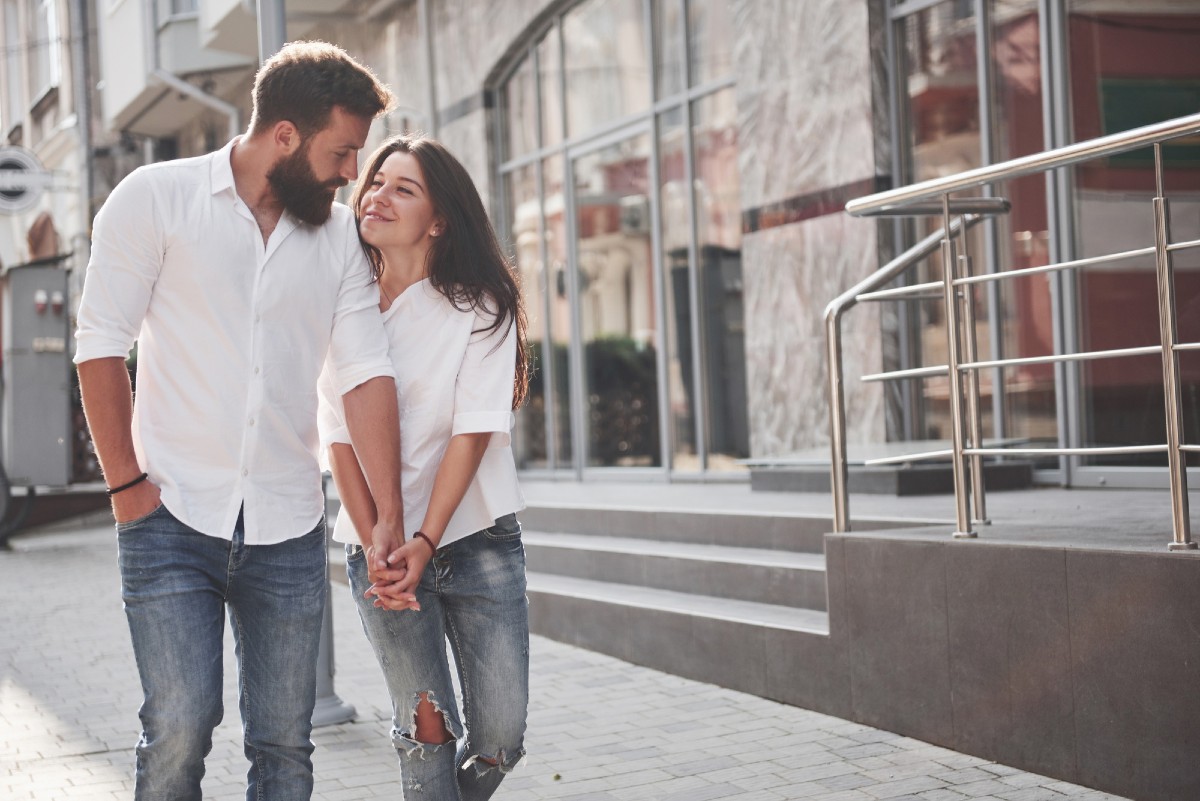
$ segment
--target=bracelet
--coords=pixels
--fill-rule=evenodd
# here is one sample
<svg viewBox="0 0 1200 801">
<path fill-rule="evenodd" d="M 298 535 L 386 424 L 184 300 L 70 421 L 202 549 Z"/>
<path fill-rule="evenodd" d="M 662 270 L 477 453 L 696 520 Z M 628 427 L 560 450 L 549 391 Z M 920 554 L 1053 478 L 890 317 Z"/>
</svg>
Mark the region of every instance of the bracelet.
<svg viewBox="0 0 1200 801">
<path fill-rule="evenodd" d="M 424 533 L 418 530 L 412 534 L 413 539 L 419 538 L 425 541 L 431 549 L 431 555 L 436 554 L 437 547 L 433 541 Z"/>
<path fill-rule="evenodd" d="M 110 497 L 116 494 L 131 488 L 148 479 L 148 473 L 143 472 L 136 478 L 126 483 L 114 488 L 106 489 L 106 494 Z"/>
</svg>

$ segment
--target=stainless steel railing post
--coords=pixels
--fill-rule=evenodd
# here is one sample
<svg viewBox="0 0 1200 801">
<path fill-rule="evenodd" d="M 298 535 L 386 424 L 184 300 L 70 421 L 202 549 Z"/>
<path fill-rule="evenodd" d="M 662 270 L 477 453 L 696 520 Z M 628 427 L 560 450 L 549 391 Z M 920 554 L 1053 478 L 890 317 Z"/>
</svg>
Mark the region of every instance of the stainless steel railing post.
<svg viewBox="0 0 1200 801">
<path fill-rule="evenodd" d="M 958 307 L 954 282 L 956 266 L 954 233 L 951 228 L 949 193 L 942 194 L 943 211 L 943 229 L 946 233 L 941 245 L 948 361 L 949 401 L 951 419 L 952 467 L 956 512 L 956 529 L 953 536 L 957 538 L 968 538 L 976 536 L 972 530 L 969 512 L 965 471 L 962 377 L 960 369 L 960 340 Z"/>
<path fill-rule="evenodd" d="M 829 401 L 830 405 L 831 471 L 831 489 L 834 501 L 833 533 L 844 533 L 850 530 L 848 485 L 848 465 L 846 449 L 846 428 L 843 377 L 844 373 L 842 345 L 841 322 L 842 309 L 830 303 L 825 316 Z"/>
<path fill-rule="evenodd" d="M 970 447 L 977 450 L 983 447 L 982 432 L 980 369 L 969 369 L 966 376 L 967 412 Z M 963 309 L 963 350 L 966 363 L 974 363 L 977 359 L 976 318 L 973 300 L 973 285 L 966 284 L 961 286 Z M 974 510 L 974 523 L 978 525 L 988 525 L 983 467 L 983 456 L 973 453 L 970 457 L 971 490 Z M 969 252 L 969 243 L 967 227 L 962 228 L 962 254 L 958 257 L 961 267 L 960 278 L 972 277 L 972 259 Z"/>
<path fill-rule="evenodd" d="M 1191 550 L 1197 547 L 1190 537 L 1190 514 L 1187 490 L 1186 459 L 1181 451 L 1183 425 L 1181 408 L 1182 404 L 1179 376 L 1179 357 L 1176 348 L 1178 338 L 1172 260 L 1168 247 L 1170 243 L 1168 206 L 1163 189 L 1162 158 L 1162 144 L 1154 144 L 1157 195 L 1153 200 L 1155 230 L 1156 267 L 1163 366 L 1168 464 L 1173 528 L 1173 540 L 1168 546 L 1170 550 Z"/>
</svg>

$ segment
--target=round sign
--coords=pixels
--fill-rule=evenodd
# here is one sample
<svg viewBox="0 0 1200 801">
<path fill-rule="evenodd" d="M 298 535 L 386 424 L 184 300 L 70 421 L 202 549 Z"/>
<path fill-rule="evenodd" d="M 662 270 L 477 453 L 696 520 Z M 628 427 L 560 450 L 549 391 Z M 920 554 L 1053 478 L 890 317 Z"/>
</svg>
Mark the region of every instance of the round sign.
<svg viewBox="0 0 1200 801">
<path fill-rule="evenodd" d="M 18 147 L 2 147 L 0 151 L 0 212 L 14 213 L 26 210 L 36 204 L 43 190 L 49 183 L 50 174 L 46 172 L 35 154 L 24 148 Z"/>
</svg>

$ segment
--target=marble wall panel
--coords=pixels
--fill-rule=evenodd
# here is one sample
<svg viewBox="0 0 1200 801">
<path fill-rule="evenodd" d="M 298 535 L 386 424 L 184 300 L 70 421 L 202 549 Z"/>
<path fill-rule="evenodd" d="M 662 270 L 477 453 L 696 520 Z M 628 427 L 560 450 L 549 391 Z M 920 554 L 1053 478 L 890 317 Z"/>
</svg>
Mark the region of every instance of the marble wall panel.
<svg viewBox="0 0 1200 801">
<path fill-rule="evenodd" d="M 743 208 L 751 208 L 874 176 L 875 172 L 872 121 L 872 94 L 871 39 L 867 0 L 733 0 L 735 13 L 741 191 Z"/>
<path fill-rule="evenodd" d="M 877 267 L 875 224 L 839 213 L 746 235 L 744 242 L 743 261 L 745 291 L 747 371 L 752 459 L 785 456 L 800 450 L 829 443 L 823 311 L 828 302 Z M 857 380 L 862 374 L 881 370 L 879 307 L 869 304 L 852 310 L 843 318 L 845 383 L 849 442 L 883 441 L 883 396 L 878 384 L 865 385 Z"/>
</svg>

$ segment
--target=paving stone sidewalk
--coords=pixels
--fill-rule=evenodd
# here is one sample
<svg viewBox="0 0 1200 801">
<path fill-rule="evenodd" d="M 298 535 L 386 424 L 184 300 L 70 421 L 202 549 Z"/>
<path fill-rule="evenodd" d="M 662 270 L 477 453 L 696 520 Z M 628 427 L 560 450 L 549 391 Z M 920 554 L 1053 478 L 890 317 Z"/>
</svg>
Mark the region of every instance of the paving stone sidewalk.
<svg viewBox="0 0 1200 801">
<path fill-rule="evenodd" d="M 532 647 L 532 700 L 527 763 L 502 784 L 496 800 L 540 799 L 660 801 L 819 799 L 826 801 L 998 801 L 1100 800 L 1117 797 L 1023 772 L 865 726 L 676 677 L 536 637 Z M 94 518 L 19 538 L 12 553 L 0 551 L 0 794 L 2 801 L 132 798 L 132 748 L 137 736 L 140 693 L 119 596 L 115 541 L 111 528 Z M 389 743 L 390 712 L 381 675 L 359 626 L 347 588 L 334 585 L 334 621 L 338 695 L 358 709 L 357 721 L 315 731 L 316 801 L 401 797 L 394 755 Z M 204 784 L 204 798 L 233 801 L 244 798 L 245 760 L 241 751 L 231 641 L 226 653 L 226 718 L 216 732 Z"/>
</svg>

